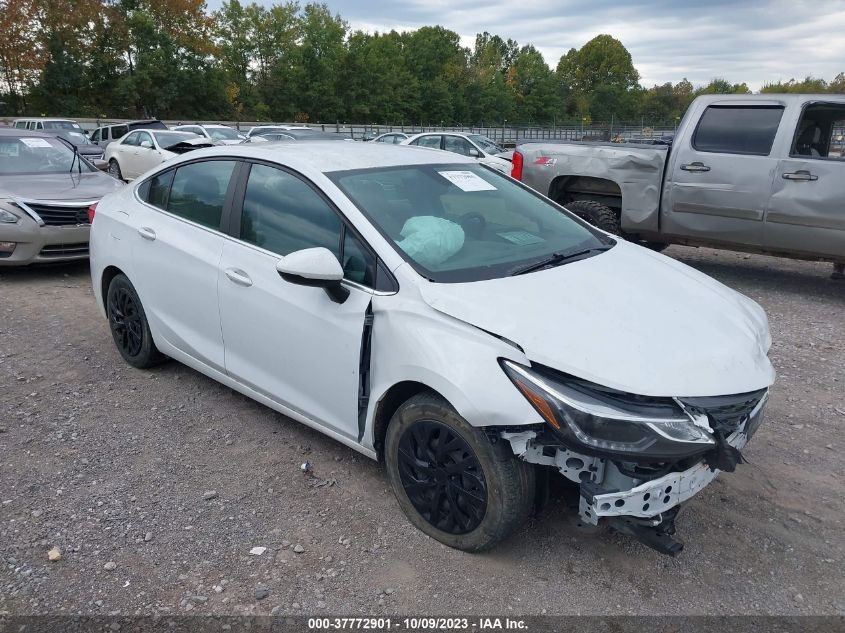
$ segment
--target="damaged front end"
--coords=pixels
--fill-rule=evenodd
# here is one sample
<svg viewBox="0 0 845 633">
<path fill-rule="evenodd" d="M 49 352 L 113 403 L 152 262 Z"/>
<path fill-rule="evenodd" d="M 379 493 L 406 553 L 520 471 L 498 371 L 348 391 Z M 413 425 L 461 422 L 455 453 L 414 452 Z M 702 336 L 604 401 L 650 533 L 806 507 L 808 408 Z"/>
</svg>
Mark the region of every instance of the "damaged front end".
<svg viewBox="0 0 845 633">
<path fill-rule="evenodd" d="M 661 553 L 675 556 L 684 546 L 673 538 L 675 518 L 681 504 L 707 486 L 721 470 L 732 472 L 743 460 L 740 451 L 762 422 L 768 389 L 737 395 L 701 398 L 655 398 L 628 394 L 583 381 L 540 366 L 527 367 L 503 360 L 502 367 L 514 384 L 544 419 L 547 426 L 500 434 L 510 443 L 514 453 L 528 462 L 555 468 L 566 478 L 578 484 L 580 489 L 579 510 L 581 521 L 588 526 L 606 525 L 634 537 Z"/>
</svg>

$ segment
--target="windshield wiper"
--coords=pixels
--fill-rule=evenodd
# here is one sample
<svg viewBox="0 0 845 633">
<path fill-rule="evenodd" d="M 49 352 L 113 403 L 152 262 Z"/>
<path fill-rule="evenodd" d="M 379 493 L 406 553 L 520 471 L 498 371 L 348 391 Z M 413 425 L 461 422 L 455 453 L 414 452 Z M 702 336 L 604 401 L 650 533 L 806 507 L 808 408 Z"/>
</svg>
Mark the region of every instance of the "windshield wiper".
<svg viewBox="0 0 845 633">
<path fill-rule="evenodd" d="M 556 252 L 545 258 L 522 267 L 518 267 L 509 272 L 509 276 L 515 276 L 535 271 L 547 267 L 559 265 L 584 258 L 593 253 L 606 251 L 612 248 L 613 244 L 607 244 L 605 245 L 578 250 L 571 252 Z"/>
<path fill-rule="evenodd" d="M 74 155 L 72 161 L 69 171 L 69 173 L 73 171 L 75 164 L 79 161 L 79 172 L 81 175 L 81 170 L 82 166 L 81 164 L 81 160 L 79 156 L 78 147 L 75 145 L 73 145 L 73 151 Z"/>
</svg>

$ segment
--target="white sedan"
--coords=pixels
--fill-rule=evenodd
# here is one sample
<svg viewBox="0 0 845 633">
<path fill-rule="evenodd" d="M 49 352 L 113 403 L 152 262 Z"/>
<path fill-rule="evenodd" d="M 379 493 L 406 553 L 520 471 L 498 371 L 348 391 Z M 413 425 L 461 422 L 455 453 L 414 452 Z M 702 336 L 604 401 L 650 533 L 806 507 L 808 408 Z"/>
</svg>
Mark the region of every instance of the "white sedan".
<svg viewBox="0 0 845 633">
<path fill-rule="evenodd" d="M 117 141 L 110 143 L 106 149 L 104 159 L 108 164 L 108 170 L 111 175 L 120 180 L 132 180 L 152 168 L 184 152 L 212 145 L 210 140 L 189 132 L 148 129 L 133 130 Z"/>
<path fill-rule="evenodd" d="M 467 157 L 385 144 L 306 142 L 216 147 L 175 158 L 132 185 L 101 200 L 90 231 L 93 291 L 119 352 L 128 364 L 145 370 L 170 357 L 384 464 L 398 503 L 414 526 L 447 545 L 470 551 L 487 549 L 513 531 L 531 512 L 540 469 L 550 469 L 580 487 L 580 520 L 589 525 L 606 524 L 670 555 L 682 548 L 672 537 L 677 509 L 723 470 L 732 471 L 742 459 L 739 451 L 758 428 L 774 373 L 767 355 L 771 342 L 766 314 L 756 303 L 682 263 L 601 232 L 531 189 Z"/>
<path fill-rule="evenodd" d="M 478 134 L 451 132 L 429 132 L 416 134 L 399 142 L 403 145 L 409 145 L 443 150 L 470 157 L 503 173 L 510 174 L 512 167 L 512 151 L 507 151 L 485 136 Z"/>
</svg>

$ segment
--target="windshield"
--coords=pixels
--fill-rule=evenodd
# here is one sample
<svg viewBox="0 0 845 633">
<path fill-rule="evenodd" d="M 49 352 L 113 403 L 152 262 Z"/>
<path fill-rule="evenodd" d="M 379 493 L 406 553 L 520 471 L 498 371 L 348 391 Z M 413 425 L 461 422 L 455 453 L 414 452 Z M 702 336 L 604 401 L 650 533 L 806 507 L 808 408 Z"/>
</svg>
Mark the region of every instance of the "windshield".
<svg viewBox="0 0 845 633">
<path fill-rule="evenodd" d="M 472 134 L 467 136 L 471 140 L 483 150 L 487 153 L 492 154 L 500 153 L 506 150 L 487 137 L 485 136 L 474 134 Z"/>
<path fill-rule="evenodd" d="M 82 130 L 81 126 L 77 123 L 72 121 L 44 121 L 43 125 L 45 129 L 58 129 L 75 130 L 80 131 Z"/>
<path fill-rule="evenodd" d="M 243 137 L 234 129 L 226 127 L 206 127 L 205 130 L 213 140 L 239 140 Z"/>
<path fill-rule="evenodd" d="M 420 274 L 436 282 L 464 282 L 503 277 L 557 254 L 605 247 L 612 242 L 541 196 L 480 164 L 462 164 L 420 165 L 336 172 L 327 174 L 395 246 Z"/>
<path fill-rule="evenodd" d="M 56 134 L 75 145 L 85 145 L 89 144 L 88 138 L 81 132 L 62 130 Z"/>
<path fill-rule="evenodd" d="M 43 137 L 25 137 L 0 136 L 0 175 L 39 173 L 63 173 L 80 169 L 84 172 L 95 171 L 86 161 L 81 161 L 65 143 L 57 138 Z"/>
<path fill-rule="evenodd" d="M 197 134 L 190 132 L 182 132 L 170 131 L 166 132 L 160 131 L 153 132 L 153 133 L 159 146 L 165 149 L 184 141 L 200 138 Z"/>
</svg>

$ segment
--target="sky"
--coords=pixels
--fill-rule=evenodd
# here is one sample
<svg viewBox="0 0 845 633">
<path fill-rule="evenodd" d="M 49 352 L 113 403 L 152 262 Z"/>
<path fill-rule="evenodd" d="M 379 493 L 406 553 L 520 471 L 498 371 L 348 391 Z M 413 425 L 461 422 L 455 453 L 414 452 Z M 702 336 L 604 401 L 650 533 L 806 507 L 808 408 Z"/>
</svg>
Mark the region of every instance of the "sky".
<svg viewBox="0 0 845 633">
<path fill-rule="evenodd" d="M 631 54 L 645 87 L 688 78 L 694 85 L 705 84 L 717 76 L 735 83 L 746 82 L 753 91 L 767 83 L 810 75 L 830 80 L 845 69 L 845 0 L 477 0 L 325 0 L 328 7 L 348 22 L 351 29 L 368 31 L 411 30 L 428 25 L 441 25 L 460 34 L 464 46 L 473 47 L 475 34 L 485 31 L 515 40 L 521 45 L 533 43 L 553 69 L 561 56 L 572 47 L 579 48 L 596 34 L 607 33 L 620 40 Z M 210 9 L 219 8 L 223 0 L 206 0 Z M 268 7 L 272 0 L 256 0 Z"/>
</svg>

